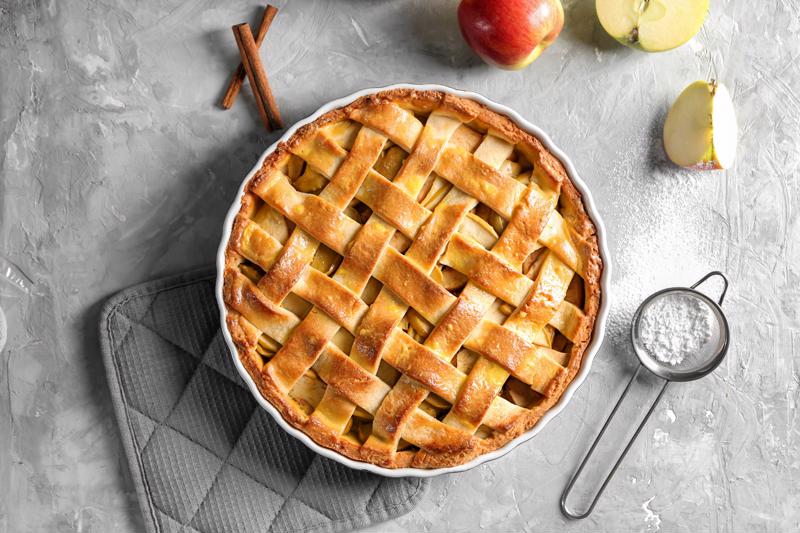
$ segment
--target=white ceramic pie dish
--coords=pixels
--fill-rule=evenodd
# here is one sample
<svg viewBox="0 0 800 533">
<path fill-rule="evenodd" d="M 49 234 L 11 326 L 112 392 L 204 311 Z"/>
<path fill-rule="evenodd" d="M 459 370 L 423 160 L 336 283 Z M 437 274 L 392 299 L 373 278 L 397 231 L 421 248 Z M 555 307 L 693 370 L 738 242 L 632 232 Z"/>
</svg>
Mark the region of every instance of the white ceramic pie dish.
<svg viewBox="0 0 800 533">
<path fill-rule="evenodd" d="M 605 228 L 588 188 L 579 176 L 572 162 L 552 141 L 547 134 L 508 107 L 496 103 L 479 94 L 434 84 L 417 85 L 413 84 L 396 84 L 384 87 L 365 89 L 325 104 L 311 115 L 288 128 L 282 137 L 266 149 L 253 168 L 244 179 L 224 221 L 222 237 L 217 256 L 217 276 L 215 293 L 219 309 L 223 335 L 234 365 L 259 405 L 269 413 L 282 428 L 318 454 L 355 469 L 362 470 L 389 477 L 431 477 L 447 473 L 462 472 L 503 456 L 522 443 L 527 441 L 540 432 L 547 423 L 561 412 L 588 375 L 594 358 L 603 340 L 608 312 L 609 293 L 611 269 Z M 239 211 L 246 184 L 261 167 L 267 156 L 274 151 L 278 144 L 286 140 L 301 127 L 315 120 L 323 114 L 348 104 L 360 97 L 388 89 L 408 89 L 441 91 L 479 102 L 496 112 L 508 116 L 523 129 L 536 136 L 563 164 L 572 181 L 582 196 L 585 208 L 596 227 L 598 244 L 603 263 L 603 269 L 600 281 L 601 297 L 592 338 L 584 353 L 580 370 L 565 390 L 559 401 L 545 413 L 535 426 L 500 448 L 457 466 L 434 469 L 403 468 L 391 469 L 364 462 L 354 460 L 318 444 L 308 436 L 285 421 L 279 412 L 262 396 L 253 380 L 237 356 L 237 350 L 226 326 L 226 309 L 223 297 L 223 276 L 225 265 L 225 253 L 235 216 Z"/>
</svg>

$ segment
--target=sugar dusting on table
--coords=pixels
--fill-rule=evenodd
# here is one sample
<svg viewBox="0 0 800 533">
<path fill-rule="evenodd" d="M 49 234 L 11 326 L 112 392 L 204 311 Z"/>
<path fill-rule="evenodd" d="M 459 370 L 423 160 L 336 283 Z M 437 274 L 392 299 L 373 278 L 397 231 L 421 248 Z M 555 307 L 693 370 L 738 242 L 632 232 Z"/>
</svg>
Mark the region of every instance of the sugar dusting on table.
<svg viewBox="0 0 800 533">
<path fill-rule="evenodd" d="M 618 350 L 630 350 L 630 327 L 634 312 L 642 301 L 653 292 L 664 287 L 686 285 L 712 266 L 708 260 L 708 237 L 699 232 L 687 232 L 686 227 L 702 227 L 710 223 L 711 212 L 697 208 L 700 198 L 707 194 L 707 184 L 700 179 L 699 173 L 685 172 L 670 167 L 663 152 L 660 135 L 661 127 L 660 122 L 649 132 L 625 139 L 626 149 L 617 153 L 614 162 L 605 172 L 613 193 L 610 209 L 620 215 L 606 219 L 611 239 L 614 276 L 611 298 L 612 302 L 608 325 L 609 338 Z M 642 154 L 650 154 L 651 163 L 644 163 Z"/>
<path fill-rule="evenodd" d="M 5 345 L 6 340 L 7 330 L 4 312 L 0 306 L 0 351 L 2 351 Z"/>
<path fill-rule="evenodd" d="M 712 312 L 708 305 L 695 296 L 679 293 L 669 293 L 657 298 L 643 310 L 639 324 L 639 336 L 645 349 L 651 357 L 662 363 L 674 366 L 682 364 L 690 358 L 697 356 L 710 341 L 713 333 L 712 326 Z"/>
</svg>

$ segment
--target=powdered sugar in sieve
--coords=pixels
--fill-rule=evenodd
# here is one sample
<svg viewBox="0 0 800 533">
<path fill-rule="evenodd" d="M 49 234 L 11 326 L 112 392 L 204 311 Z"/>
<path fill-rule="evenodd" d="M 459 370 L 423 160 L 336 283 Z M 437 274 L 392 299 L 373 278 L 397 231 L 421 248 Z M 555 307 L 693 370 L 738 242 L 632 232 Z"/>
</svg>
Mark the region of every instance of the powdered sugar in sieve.
<svg viewBox="0 0 800 533">
<path fill-rule="evenodd" d="M 696 296 L 681 292 L 675 292 L 655 300 L 643 310 L 640 320 L 639 331 L 642 345 L 653 358 L 662 363 L 674 366 L 682 364 L 689 358 L 699 354 L 712 339 L 714 319 L 711 308 Z"/>
</svg>

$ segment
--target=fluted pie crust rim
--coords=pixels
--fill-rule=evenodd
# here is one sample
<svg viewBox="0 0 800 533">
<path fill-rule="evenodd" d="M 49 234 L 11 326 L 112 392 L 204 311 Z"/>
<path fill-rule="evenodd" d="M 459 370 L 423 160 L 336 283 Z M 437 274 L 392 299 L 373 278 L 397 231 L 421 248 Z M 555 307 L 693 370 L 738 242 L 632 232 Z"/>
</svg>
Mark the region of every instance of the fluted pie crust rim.
<svg viewBox="0 0 800 533">
<path fill-rule="evenodd" d="M 560 399 L 581 368 L 585 351 L 591 340 L 601 300 L 600 280 L 603 267 L 597 240 L 596 227 L 586 212 L 581 196 L 562 164 L 537 137 L 519 127 L 514 121 L 476 101 L 446 92 L 433 90 L 391 89 L 359 97 L 348 105 L 326 112 L 312 122 L 301 127 L 287 140 L 278 144 L 274 151 L 267 156 L 260 168 L 244 187 L 239 214 L 247 219 L 253 212 L 254 191 L 273 178 L 269 176 L 284 165 L 292 152 L 300 152 L 326 127 L 381 106 L 397 105 L 407 109 L 426 110 L 473 123 L 493 136 L 507 141 L 530 154 L 534 168 L 545 174 L 544 179 L 558 184 L 558 212 L 579 237 L 584 254 L 581 267 L 584 290 L 581 324 L 569 333 L 572 340 L 563 369 L 548 382 L 538 403 L 500 428 L 495 427 L 489 436 L 482 438 L 473 437 L 466 445 L 446 445 L 434 450 L 421 447 L 410 452 L 382 453 L 380 446 L 371 448 L 344 437 L 314 416 L 310 416 L 289 396 L 280 382 L 254 359 L 255 341 L 251 326 L 241 313 L 243 302 L 253 295 L 236 269 L 242 260 L 240 241 L 244 227 L 235 223 L 226 247 L 223 292 L 226 301 L 225 326 L 237 349 L 237 356 L 264 398 L 276 408 L 285 421 L 305 434 L 318 444 L 354 460 L 367 462 L 386 468 L 408 467 L 426 469 L 456 466 L 498 449 L 533 427 Z M 257 306 L 264 302 L 249 301 Z"/>
</svg>

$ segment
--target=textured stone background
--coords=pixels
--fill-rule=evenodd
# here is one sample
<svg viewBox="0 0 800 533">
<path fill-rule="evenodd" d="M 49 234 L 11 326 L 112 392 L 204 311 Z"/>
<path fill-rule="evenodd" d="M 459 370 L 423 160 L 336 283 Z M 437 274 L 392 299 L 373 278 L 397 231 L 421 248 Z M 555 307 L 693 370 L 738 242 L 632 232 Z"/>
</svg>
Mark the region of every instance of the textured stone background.
<svg viewBox="0 0 800 533">
<path fill-rule="evenodd" d="M 463 44 L 455 24 L 455 0 L 295 2 L 284 2 L 262 53 L 283 115 L 290 124 L 329 100 L 361 88 L 397 82 L 439 82 L 479 92 L 516 110 L 545 129 L 570 156 L 594 194 L 608 229 L 614 266 L 612 318 L 608 338 L 587 380 L 566 411 L 533 440 L 506 457 L 464 474 L 435 479 L 427 500 L 413 512 L 378 530 L 478 530 L 787 530 L 800 528 L 798 425 L 800 330 L 800 224 L 798 220 L 800 116 L 800 9 L 795 1 L 712 0 L 711 13 L 697 39 L 675 51 L 651 56 L 618 46 L 599 28 L 591 0 L 566 0 L 567 26 L 556 44 L 527 70 L 510 74 L 483 66 Z M 135 531 L 142 525 L 117 436 L 97 344 L 96 321 L 102 300 L 125 286 L 213 261 L 225 212 L 243 176 L 274 137 L 263 132 L 248 92 L 229 113 L 215 107 L 237 55 L 229 25 L 259 16 L 253 1 L 226 7 L 211 0 L 140 2 L 107 1 L 67 2 L 0 1 L 0 250 L 36 282 L 31 297 L 1 299 L 9 321 L 9 339 L 0 364 L 0 531 Z M 558 512 L 557 498 L 631 370 L 634 359 L 626 345 L 626 323 L 638 298 L 669 284 L 688 284 L 713 267 L 726 271 L 733 283 L 726 305 L 734 338 L 727 360 L 709 379 L 672 388 L 589 521 L 566 523 Z M 659 134 L 667 106 L 688 82 L 711 75 L 729 85 L 740 121 L 740 155 L 734 170 L 701 175 L 678 170 L 665 162 Z"/>
</svg>

